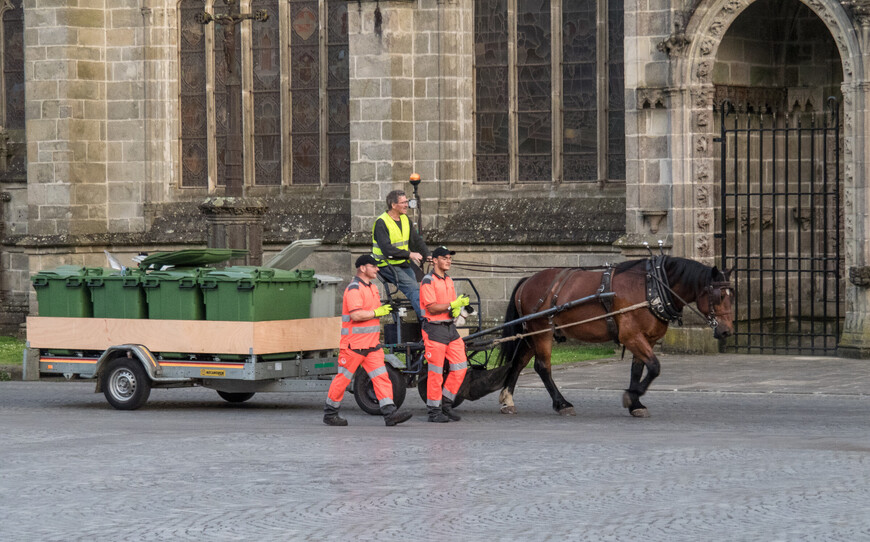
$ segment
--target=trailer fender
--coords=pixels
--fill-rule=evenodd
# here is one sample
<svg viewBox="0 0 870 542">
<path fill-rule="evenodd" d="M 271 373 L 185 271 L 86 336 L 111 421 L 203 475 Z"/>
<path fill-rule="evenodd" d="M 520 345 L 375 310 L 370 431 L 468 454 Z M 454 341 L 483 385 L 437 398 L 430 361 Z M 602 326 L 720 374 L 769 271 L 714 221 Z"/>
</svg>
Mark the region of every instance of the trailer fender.
<svg viewBox="0 0 870 542">
<path fill-rule="evenodd" d="M 104 351 L 100 357 L 95 368 L 96 386 L 95 392 L 98 393 L 102 391 L 100 374 L 108 365 L 112 361 L 118 358 L 129 358 L 138 360 L 149 377 L 153 381 L 157 381 L 162 380 L 162 369 L 153 354 L 144 345 L 129 344 L 113 346 Z"/>
</svg>

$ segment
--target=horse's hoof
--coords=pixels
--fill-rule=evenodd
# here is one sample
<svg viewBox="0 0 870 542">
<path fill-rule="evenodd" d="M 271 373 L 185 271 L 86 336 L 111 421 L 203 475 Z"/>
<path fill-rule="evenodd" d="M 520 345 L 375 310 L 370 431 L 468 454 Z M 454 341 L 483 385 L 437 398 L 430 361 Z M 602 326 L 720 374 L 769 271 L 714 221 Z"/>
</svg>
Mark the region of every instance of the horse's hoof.
<svg viewBox="0 0 870 542">
<path fill-rule="evenodd" d="M 560 415 L 565 416 L 576 416 L 576 412 L 574 408 L 572 407 L 567 407 L 558 411 Z"/>
<path fill-rule="evenodd" d="M 622 397 L 622 406 L 625 408 L 630 408 L 633 403 L 630 393 L 627 391 L 625 391 Z"/>
<path fill-rule="evenodd" d="M 650 415 L 648 409 L 644 408 L 639 408 L 630 411 L 631 416 L 639 418 L 646 418 L 650 417 Z"/>
<path fill-rule="evenodd" d="M 515 406 L 502 406 L 500 410 L 502 414 L 510 414 L 512 415 L 517 414 L 517 410 Z"/>
</svg>

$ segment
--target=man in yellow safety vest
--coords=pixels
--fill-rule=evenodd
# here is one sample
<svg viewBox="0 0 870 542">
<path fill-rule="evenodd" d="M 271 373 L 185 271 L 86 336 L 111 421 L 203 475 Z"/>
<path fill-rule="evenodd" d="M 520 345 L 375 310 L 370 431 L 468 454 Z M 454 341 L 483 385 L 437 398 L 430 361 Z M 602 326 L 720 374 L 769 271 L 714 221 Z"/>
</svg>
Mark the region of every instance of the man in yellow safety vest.
<svg viewBox="0 0 870 542">
<path fill-rule="evenodd" d="M 387 195 L 386 200 L 388 210 L 376 219 L 372 228 L 373 254 L 379 262 L 379 275 L 385 281 L 396 285 L 401 292 L 407 297 L 419 319 L 423 318 L 419 301 L 419 285 L 412 263 L 419 266 L 423 260 L 431 261 L 429 250 L 418 232 L 413 228 L 407 215 L 409 207 L 409 199 L 403 190 L 394 190 Z"/>
</svg>

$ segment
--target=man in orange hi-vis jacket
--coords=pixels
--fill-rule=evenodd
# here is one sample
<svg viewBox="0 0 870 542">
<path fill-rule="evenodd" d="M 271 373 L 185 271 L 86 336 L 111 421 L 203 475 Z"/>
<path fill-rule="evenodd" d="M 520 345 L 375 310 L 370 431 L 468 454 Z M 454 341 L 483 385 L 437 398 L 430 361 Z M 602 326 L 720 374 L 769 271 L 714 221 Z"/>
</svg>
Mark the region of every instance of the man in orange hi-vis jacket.
<svg viewBox="0 0 870 542">
<path fill-rule="evenodd" d="M 467 368 L 467 361 L 464 343 L 455 327 L 453 318 L 458 315 L 462 308 L 470 303 L 468 296 L 462 295 L 457 297 L 452 279 L 445 273 L 450 269 L 454 252 L 442 246 L 435 249 L 432 253 L 433 270 L 422 279 L 420 291 L 420 304 L 424 314 L 422 331 L 428 368 L 427 381 L 427 395 L 428 421 L 439 423 L 458 421 L 462 418 L 452 410 L 454 400 L 463 381 Z M 442 378 L 445 359 L 449 362 L 449 372 L 447 378 Z"/>
<path fill-rule="evenodd" d="M 381 304 L 378 288 L 373 282 L 378 272 L 377 261 L 369 254 L 358 257 L 355 264 L 357 272 L 343 294 L 342 321 L 338 372 L 331 382 L 324 409 L 324 423 L 333 426 L 347 426 L 347 420 L 339 416 L 338 412 L 345 391 L 359 365 L 363 366 L 372 382 L 386 426 L 394 426 L 411 418 L 411 413 L 399 411 L 393 400 L 392 385 L 384 363 L 384 354 L 380 342 L 380 325 L 379 318 L 390 313 L 393 306 Z"/>
</svg>

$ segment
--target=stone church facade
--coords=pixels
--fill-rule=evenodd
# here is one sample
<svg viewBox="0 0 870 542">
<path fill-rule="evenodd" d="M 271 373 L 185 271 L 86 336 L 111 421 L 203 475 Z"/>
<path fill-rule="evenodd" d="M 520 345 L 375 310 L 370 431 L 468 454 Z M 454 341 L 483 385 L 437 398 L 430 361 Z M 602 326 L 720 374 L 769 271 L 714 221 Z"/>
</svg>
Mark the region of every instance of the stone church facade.
<svg viewBox="0 0 870 542">
<path fill-rule="evenodd" d="M 421 229 L 431 246 L 444 243 L 460 252 L 456 259 L 486 265 L 470 272 L 484 300 L 483 314 L 497 320 L 519 274 L 499 273 L 500 267 L 592 266 L 647 254 L 643 242 L 708 264 L 745 266 L 768 248 L 741 244 L 744 230 L 766 239 L 783 229 L 787 245 L 799 226 L 824 239 L 824 254 L 832 253 L 832 288 L 811 298 L 837 326 L 838 353 L 866 356 L 870 342 L 864 323 L 870 309 L 868 250 L 867 141 L 870 4 L 824 0 L 418 0 L 406 1 L 244 0 L 241 13 L 268 12 L 268 18 L 225 25 L 225 0 L 0 0 L 3 37 L 2 121 L 5 151 L 0 167 L 0 326 L 15 333 L 26 315 L 37 312 L 29 275 L 60 263 L 105 266 L 104 249 L 124 260 L 137 253 L 205 246 L 219 226 L 261 216 L 263 229 L 241 233 L 261 238 L 266 257 L 296 239 L 321 238 L 324 245 L 305 263 L 325 273 L 348 277 L 353 256 L 369 249 L 371 221 L 383 211 L 385 194 L 396 187 L 410 192 L 409 174 L 420 173 Z M 803 186 L 766 199 L 747 182 L 746 196 L 728 195 L 731 148 L 723 131 L 732 115 L 763 113 L 787 124 L 792 116 L 826 111 L 839 129 L 817 164 L 799 155 L 795 169 L 831 174 L 837 199 L 815 219 L 822 191 L 803 204 Z M 668 346 L 683 350 L 714 350 L 711 336 L 687 315 L 687 326 L 669 334 Z M 759 162 L 759 172 L 793 163 L 788 151 L 756 150 L 752 135 L 735 149 L 750 149 L 736 164 Z M 769 278 L 742 270 L 747 290 L 792 292 L 807 288 L 801 265 L 796 279 L 767 289 Z M 760 294 L 779 316 L 779 302 Z M 829 314 L 827 296 L 839 300 Z M 794 242 L 801 253 L 806 236 Z"/>
</svg>

